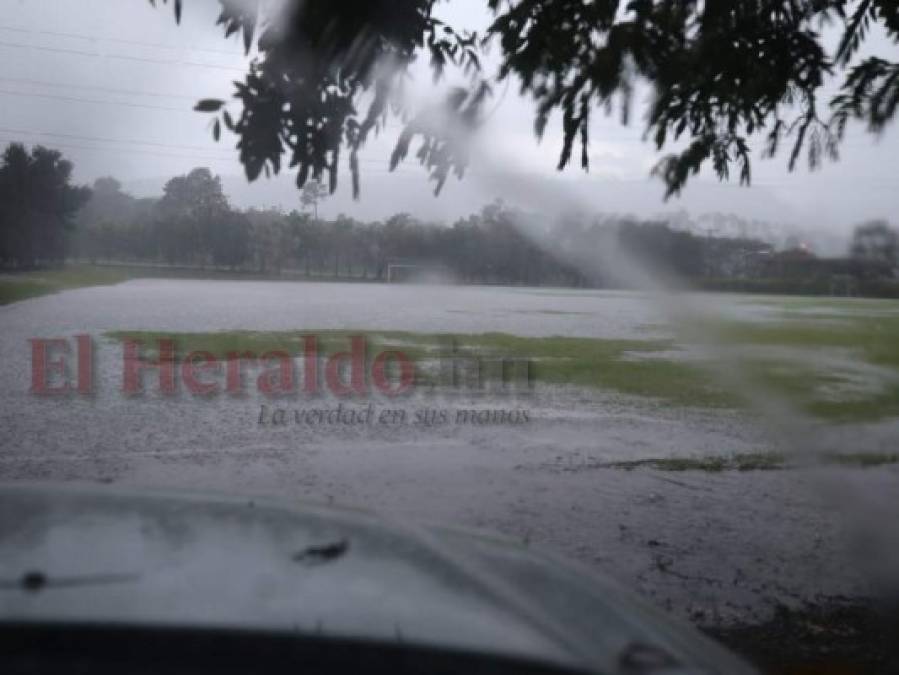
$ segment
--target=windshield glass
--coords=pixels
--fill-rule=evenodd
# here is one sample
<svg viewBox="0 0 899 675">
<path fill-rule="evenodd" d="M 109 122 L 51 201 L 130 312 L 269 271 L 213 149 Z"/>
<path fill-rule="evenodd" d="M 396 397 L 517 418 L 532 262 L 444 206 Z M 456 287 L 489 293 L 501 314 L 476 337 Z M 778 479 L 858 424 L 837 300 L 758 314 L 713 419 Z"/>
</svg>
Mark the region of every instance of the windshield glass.
<svg viewBox="0 0 899 675">
<path fill-rule="evenodd" d="M 146 489 L 208 494 L 365 511 L 397 526 L 451 528 L 573 561 L 677 621 L 692 625 L 767 673 L 810 667 L 885 673 L 897 586 L 899 481 L 899 140 L 891 125 L 899 100 L 899 16 L 892 2 L 584 2 L 568 0 L 409 0 L 404 2 L 97 0 L 74 3 L 0 1 L 0 110 L 0 359 L 0 481 L 87 485 L 119 494 Z M 10 589 L 144 569 L 153 558 L 148 547 L 124 566 L 32 569 L 25 554 L 0 565 Z M 514 566 L 480 553 L 515 611 L 533 580 Z M 330 532 L 305 544 L 294 564 L 354 556 L 353 542 Z M 543 652 L 542 635 L 508 643 L 516 658 Z M 19 618 L 20 604 L 0 595 L 0 621 Z M 530 611 L 556 612 L 549 595 L 527 602 Z M 445 629 L 446 642 L 470 645 L 462 627 Z M 487 626 L 475 646 L 507 644 Z M 451 558 L 469 545 L 453 539 L 439 550 Z M 206 542 L 227 550 L 237 531 Z M 416 611 L 433 619 L 439 612 L 423 600 Z M 267 570 L 264 557 L 247 556 L 247 565 Z M 93 536 L 136 536 L 138 527 Z M 66 614 L 80 604 L 69 599 L 54 610 Z M 401 560 L 406 544 L 383 544 Z M 313 598 L 341 588 L 322 583 Z"/>
</svg>

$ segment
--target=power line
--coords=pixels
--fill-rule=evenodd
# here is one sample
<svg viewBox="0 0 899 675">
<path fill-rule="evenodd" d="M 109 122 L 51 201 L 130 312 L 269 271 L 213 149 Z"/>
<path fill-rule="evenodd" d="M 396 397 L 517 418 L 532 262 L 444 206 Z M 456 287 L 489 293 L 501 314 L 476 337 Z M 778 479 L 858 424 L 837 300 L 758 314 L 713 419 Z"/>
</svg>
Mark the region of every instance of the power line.
<svg viewBox="0 0 899 675">
<path fill-rule="evenodd" d="M 149 58 L 126 55 L 108 54 L 109 55 L 99 54 L 94 54 L 94 56 L 113 59 L 141 62 L 154 64 L 173 65 L 180 65 L 222 70 L 234 72 L 245 73 L 246 69 L 236 67 L 174 59 L 170 60 L 153 59 Z"/>
<path fill-rule="evenodd" d="M 30 49 L 55 53 L 71 54 L 90 57 L 135 61 L 156 64 L 200 67 L 204 68 L 224 70 L 243 73 L 246 69 L 229 66 L 175 59 L 159 59 L 113 54 L 105 54 L 68 48 L 42 46 L 0 41 L 0 47 L 20 49 Z"/>
<path fill-rule="evenodd" d="M 106 147 L 91 146 L 66 142 L 54 142 L 53 145 L 62 148 L 115 153 L 128 155 L 139 154 L 206 162 L 224 162 L 233 163 L 234 159 L 222 156 L 217 157 L 193 154 L 179 154 L 150 150 L 142 148 Z M 0 134 L 6 142 L 20 142 L 22 137 L 12 134 L 18 134 L 34 136 L 69 136 L 61 134 L 51 134 L 47 132 L 30 132 L 0 129 Z M 365 172 L 374 173 L 399 173 L 408 174 L 414 172 L 399 168 L 392 172 L 385 168 L 381 169 L 371 168 Z M 376 160 L 369 160 L 363 159 L 359 162 L 375 162 L 382 164 Z M 174 149 L 190 146 L 173 146 L 167 146 Z M 91 137 L 79 137 L 86 140 L 95 140 Z"/>
<path fill-rule="evenodd" d="M 63 142 L 55 142 L 53 146 L 64 148 L 93 151 L 108 152 L 131 155 L 136 154 L 151 155 L 156 156 L 207 162 L 222 162 L 231 161 L 224 157 L 209 157 L 197 155 L 185 155 L 152 151 L 153 150 L 90 146 Z M 18 137 L 4 134 L 0 134 L 6 137 L 3 140 L 15 142 L 22 140 Z"/>
<path fill-rule="evenodd" d="M 0 128 L 0 132 L 11 134 L 19 134 L 54 137 L 76 140 L 124 144 L 143 145 L 170 149 L 193 150 L 197 150 L 213 152 L 232 152 L 231 148 L 212 148 L 204 146 L 197 146 L 169 144 L 131 139 L 119 139 L 50 132 L 44 132 L 18 129 Z"/>
<path fill-rule="evenodd" d="M 103 137 L 52 132 L 45 132 L 22 129 L 0 128 L 0 132 L 9 135 L 46 136 L 52 138 L 60 138 L 81 141 L 111 143 L 123 145 L 141 145 L 174 150 L 198 150 L 206 152 L 234 153 L 235 149 L 231 148 L 216 148 L 178 144 L 168 144 L 150 141 L 145 141 L 134 139 L 119 139 Z M 379 160 L 361 157 L 358 161 L 363 164 L 376 164 L 382 166 L 387 164 L 387 159 Z M 218 159 L 230 159 L 225 156 Z"/>
<path fill-rule="evenodd" d="M 111 101 L 91 99 L 34 92 L 28 92 L 4 90 L 0 89 L 0 94 L 6 95 L 17 96 L 32 97 L 83 103 L 106 105 L 113 105 L 136 108 L 167 111 L 171 112 L 194 113 L 193 109 L 188 107 L 182 108 L 149 104 L 118 101 Z"/>
<path fill-rule="evenodd" d="M 96 36 L 74 33 L 31 29 L 23 27 L 8 26 L 0 25 L 0 29 L 5 31 L 77 39 L 89 41 L 103 41 L 121 44 L 153 48 L 158 48 L 172 50 L 183 50 L 231 56 L 237 56 L 234 51 L 166 44 L 129 40 L 118 38 L 102 36 Z"/>
<path fill-rule="evenodd" d="M 40 51 L 44 51 L 56 53 L 72 54 L 90 56 L 99 56 L 97 53 L 74 49 L 57 47 L 36 46 L 32 45 L 0 41 L 0 46 L 21 49 L 35 49 Z"/>
<path fill-rule="evenodd" d="M 233 160 L 223 156 L 217 157 L 193 154 L 179 154 L 136 148 L 99 147 L 65 142 L 55 142 L 54 147 L 130 155 L 138 154 L 207 163 L 212 162 L 233 164 Z M 364 173 L 424 176 L 419 165 L 408 165 L 391 171 L 387 168 L 367 168 Z M 765 187 L 795 190 L 799 188 L 818 190 L 819 188 L 812 185 L 788 185 L 787 181 L 777 182 L 753 183 L 759 187 Z M 62 134 L 51 134 L 47 132 L 16 132 L 12 130 L 0 129 L 0 134 L 4 141 L 21 141 L 21 137 L 13 136 L 9 131 L 28 135 L 67 136 Z M 860 190 L 895 191 L 896 186 L 888 183 L 870 183 L 866 182 L 856 188 Z M 553 180 L 553 175 L 544 175 L 537 171 L 520 171 L 511 173 L 526 174 Z M 647 183 L 645 178 L 618 180 L 615 182 L 638 183 Z M 382 161 L 370 159 L 360 159 L 360 163 L 384 165 Z M 742 189 L 741 186 L 729 183 L 720 183 L 720 187 Z M 477 171 L 468 171 L 467 174 L 473 177 L 485 174 Z M 191 146 L 172 146 L 167 147 L 175 148 Z M 94 140 L 87 136 L 79 138 Z M 114 141 L 123 143 L 126 141 Z"/>
<path fill-rule="evenodd" d="M 177 94 L 149 91 L 122 89 L 91 85 L 84 85 L 36 80 L 25 78 L 12 78 L 0 76 L 0 81 L 5 82 L 34 85 L 53 88 L 60 88 L 83 89 L 122 95 L 181 99 L 195 102 L 201 97 L 197 95 Z M 125 105 L 129 107 L 148 107 L 152 109 L 180 112 L 190 112 L 186 109 L 161 106 L 150 106 L 143 104 L 134 104 L 125 102 L 82 99 L 74 97 L 58 97 L 64 100 L 69 100 L 88 103 L 119 105 Z M 877 143 L 876 137 L 871 137 L 865 132 L 849 133 L 840 144 L 840 148 L 850 148 Z M 603 135 L 595 138 L 594 142 L 601 144 L 637 143 L 650 147 L 652 143 L 638 138 L 626 136 L 612 137 Z M 13 92 L 0 90 L 0 93 L 24 96 L 54 97 L 58 96 L 37 92 Z M 396 129 L 402 125 L 390 123 L 382 129 Z"/>
<path fill-rule="evenodd" d="M 85 89 L 115 94 L 143 96 L 148 97 L 173 98 L 196 101 L 199 97 L 196 95 L 178 94 L 174 94 L 159 92 L 112 88 L 101 86 L 81 84 L 75 84 L 28 79 L 29 78 L 13 78 L 0 76 L 0 81 L 18 84 L 25 84 L 53 88 Z"/>
<path fill-rule="evenodd" d="M 129 40 L 118 38 L 57 31 L 39 30 L 22 27 L 0 25 L 0 30 L 28 34 L 70 38 L 93 42 L 99 41 L 176 51 L 183 50 L 231 56 L 241 56 L 232 51 Z M 174 59 L 156 59 L 124 54 L 105 54 L 68 48 L 0 42 L 0 46 L 29 49 L 58 53 L 72 54 L 97 58 L 106 58 L 166 65 L 179 65 L 226 70 L 243 73 L 246 69 L 230 66 Z M 86 85 L 68 85 L 61 83 L 34 83 L 39 84 L 77 88 L 87 88 L 114 93 L 133 95 L 191 99 L 195 97 L 185 95 L 150 92 L 145 93 L 133 90 L 116 90 L 111 88 L 93 87 Z M 635 142 L 644 143 L 642 139 L 626 137 L 620 138 L 599 138 L 594 139 L 598 142 L 620 143 Z M 507 81 L 507 87 L 488 119 L 496 112 L 505 97 L 508 87 Z M 854 139 L 850 136 L 847 142 L 841 143 L 841 147 L 852 147 Z M 0 78 L 4 81 L 17 81 L 13 78 Z"/>
</svg>

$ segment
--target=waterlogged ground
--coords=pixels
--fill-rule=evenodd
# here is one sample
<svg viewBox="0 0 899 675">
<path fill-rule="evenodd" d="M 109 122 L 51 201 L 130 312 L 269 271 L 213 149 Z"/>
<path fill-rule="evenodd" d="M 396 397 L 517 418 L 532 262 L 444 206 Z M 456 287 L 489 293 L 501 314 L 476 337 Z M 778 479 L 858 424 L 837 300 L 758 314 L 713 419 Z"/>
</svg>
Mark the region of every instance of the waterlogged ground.
<svg viewBox="0 0 899 675">
<path fill-rule="evenodd" d="M 70 291 L 0 307 L 0 443 L 0 480 L 81 480 L 142 486 L 233 491 L 358 506 L 392 516 L 481 528 L 581 559 L 669 609 L 704 626 L 767 621 L 779 605 L 844 602 L 880 592 L 869 585 L 896 550 L 890 538 L 899 508 L 899 303 L 711 296 L 657 298 L 631 293 L 531 289 L 260 282 L 144 280 Z M 325 353 L 348 349 L 348 334 L 366 334 L 371 356 L 384 349 L 399 348 L 419 364 L 424 375 L 414 394 L 398 400 L 377 394 L 349 399 L 262 396 L 254 386 L 258 370 L 248 371 L 244 395 L 192 396 L 182 382 L 173 398 L 155 392 L 153 373 L 146 375 L 144 396 L 122 396 L 122 339 L 142 338 L 149 359 L 158 337 L 173 336 L 179 353 L 285 350 L 302 363 L 300 334 L 318 334 Z M 95 396 L 88 398 L 38 397 L 31 394 L 31 338 L 69 337 L 89 333 L 95 341 Z M 495 371 L 478 390 L 433 381 L 449 333 L 467 356 L 532 361 L 532 386 L 499 390 Z M 329 422 L 327 415 L 340 403 L 358 419 L 372 405 L 365 423 Z M 384 412 L 405 410 L 405 420 Z"/>
</svg>

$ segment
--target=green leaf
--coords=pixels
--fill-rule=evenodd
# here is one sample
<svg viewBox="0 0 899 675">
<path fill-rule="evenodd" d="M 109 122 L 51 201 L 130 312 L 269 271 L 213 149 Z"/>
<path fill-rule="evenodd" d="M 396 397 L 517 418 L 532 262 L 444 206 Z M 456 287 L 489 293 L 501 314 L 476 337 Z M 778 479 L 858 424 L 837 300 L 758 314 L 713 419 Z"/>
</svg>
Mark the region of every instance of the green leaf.
<svg viewBox="0 0 899 675">
<path fill-rule="evenodd" d="M 195 105 L 194 110 L 200 112 L 218 112 L 225 103 L 223 100 L 215 99 L 202 99 Z"/>
</svg>

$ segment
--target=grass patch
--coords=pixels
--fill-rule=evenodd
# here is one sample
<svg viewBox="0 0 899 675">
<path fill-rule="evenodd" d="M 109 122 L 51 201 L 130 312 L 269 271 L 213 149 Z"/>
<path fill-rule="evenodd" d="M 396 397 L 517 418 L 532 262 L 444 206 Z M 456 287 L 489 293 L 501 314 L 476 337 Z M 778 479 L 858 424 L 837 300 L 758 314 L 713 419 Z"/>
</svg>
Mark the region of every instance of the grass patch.
<svg viewBox="0 0 899 675">
<path fill-rule="evenodd" d="M 843 453 L 830 455 L 825 459 L 831 463 L 844 466 L 867 467 L 872 467 L 896 464 L 899 463 L 899 454 L 891 453 L 861 452 L 863 453 Z"/>
<path fill-rule="evenodd" d="M 277 350 L 297 356 L 303 353 L 303 335 L 317 335 L 322 356 L 349 349 L 350 336 L 365 335 L 370 355 L 386 350 L 400 350 L 419 365 L 449 353 L 451 340 L 455 341 L 457 357 L 477 359 L 482 363 L 484 381 L 499 380 L 501 360 L 530 362 L 535 383 L 581 386 L 654 400 L 660 404 L 715 409 L 736 409 L 744 403 L 738 392 L 726 391 L 702 365 L 667 356 L 679 348 L 673 340 L 602 339 L 558 337 L 536 338 L 494 333 L 455 336 L 413 332 L 309 329 L 304 331 L 265 332 L 239 331 L 167 334 L 155 332 L 121 331 L 107 334 L 114 339 L 134 338 L 143 341 L 148 358 L 153 358 L 153 347 L 161 338 L 173 339 L 180 358 L 193 351 L 207 351 L 224 360 L 229 352 L 250 351 L 257 355 Z M 899 416 L 899 384 L 855 392 L 844 392 L 840 388 L 847 384 L 847 375 L 824 364 L 755 358 L 748 362 L 748 377 L 765 390 L 779 393 L 816 418 L 838 422 L 865 421 Z M 726 339 L 739 344 L 803 348 L 856 346 L 861 358 L 872 364 L 889 368 L 898 345 L 889 338 L 899 334 L 899 324 L 873 332 L 862 327 L 755 325 L 725 326 L 721 329 L 730 332 Z M 418 367 L 418 384 L 429 384 L 430 378 L 426 368 Z M 838 394 L 821 397 L 824 387 Z"/>
<path fill-rule="evenodd" d="M 834 422 L 874 421 L 899 417 L 899 302 L 890 300 L 830 299 L 829 300 L 792 299 L 770 300 L 764 304 L 782 309 L 781 320 L 756 322 L 736 321 L 710 323 L 704 328 L 726 345 L 784 349 L 783 355 L 770 357 L 750 356 L 745 359 L 746 369 L 753 384 L 786 397 L 810 416 Z M 842 355 L 843 360 L 856 361 L 861 368 L 847 368 L 828 361 L 835 354 Z M 800 310 L 814 310 L 814 314 L 798 314 Z"/>
<path fill-rule="evenodd" d="M 899 312 L 895 316 L 887 315 L 848 314 L 832 316 L 840 322 L 822 321 L 822 317 L 806 317 L 792 318 L 777 322 L 762 322 L 758 323 L 736 322 L 710 326 L 728 344 L 770 345 L 808 349 L 819 348 L 842 348 L 859 352 L 868 363 L 899 368 Z"/>
<path fill-rule="evenodd" d="M 899 311 L 899 301 L 894 299 L 860 298 L 786 296 L 743 296 L 745 304 L 755 305 L 772 306 L 787 312 L 812 310 L 817 313 L 856 311 Z"/>
<path fill-rule="evenodd" d="M 478 359 L 483 365 L 483 375 L 487 381 L 500 378 L 499 361 L 531 361 L 533 377 L 537 383 L 585 386 L 624 394 L 649 398 L 676 405 L 712 408 L 736 405 L 736 399 L 717 387 L 703 371 L 688 364 L 659 358 L 638 360 L 627 357 L 635 353 L 666 352 L 676 348 L 672 341 L 611 340 L 561 337 L 531 338 L 498 333 L 471 335 L 453 335 L 406 332 L 372 332 L 345 330 L 307 330 L 287 332 L 228 331 L 204 333 L 170 333 L 127 331 L 106 333 L 113 340 L 138 339 L 144 343 L 147 358 L 154 358 L 153 346 L 161 339 L 174 339 L 177 356 L 182 357 L 193 351 L 205 351 L 224 359 L 228 353 L 249 351 L 259 355 L 269 351 L 278 350 L 297 356 L 303 353 L 303 335 L 317 335 L 321 355 L 348 350 L 351 335 L 365 335 L 370 355 L 385 350 L 399 350 L 417 363 L 437 359 L 441 354 L 449 355 L 451 338 L 455 343 L 458 358 Z M 419 382 L 428 382 L 427 374 L 419 372 Z"/>
<path fill-rule="evenodd" d="M 899 418 L 899 302 L 883 300 L 772 298 L 765 302 L 783 315 L 781 320 L 759 322 L 739 321 L 710 322 L 702 328 L 725 345 L 753 348 L 741 360 L 750 385 L 785 398 L 810 416 L 833 423 L 863 422 Z M 348 349 L 350 335 L 365 334 L 371 352 L 397 348 L 416 362 L 433 361 L 454 337 L 460 356 L 476 357 L 487 363 L 503 359 L 532 361 L 532 373 L 537 383 L 582 386 L 652 400 L 661 405 L 718 409 L 736 409 L 746 404 L 740 392 L 727 390 L 703 364 L 694 358 L 681 360 L 677 357 L 678 343 L 671 339 L 607 339 L 556 337 L 536 338 L 493 333 L 454 336 L 426 333 L 346 330 L 324 331 L 310 329 L 303 332 L 319 336 L 323 354 Z M 114 338 L 138 337 L 150 345 L 163 336 L 174 338 L 180 355 L 199 349 L 222 357 L 230 351 L 251 351 L 258 354 L 279 349 L 297 355 L 302 352 L 301 332 L 234 331 L 167 335 L 127 332 L 109 334 Z M 491 379 L 489 366 L 485 379 Z"/>
<path fill-rule="evenodd" d="M 743 453 L 726 456 L 652 458 L 628 461 L 612 462 L 600 465 L 604 468 L 618 469 L 628 471 L 644 468 L 670 472 L 700 471 L 710 473 L 717 473 L 727 471 L 761 471 L 793 468 L 797 465 L 788 461 L 781 453 L 767 452 L 759 453 Z M 820 457 L 820 464 L 864 468 L 899 464 L 899 454 L 866 452 L 868 453 L 833 453 L 825 454 Z"/>
<path fill-rule="evenodd" d="M 715 473 L 726 471 L 748 471 L 781 469 L 785 467 L 785 458 L 777 453 L 745 453 L 728 456 L 654 458 L 628 461 L 614 462 L 602 465 L 606 468 L 620 469 L 628 471 L 643 468 L 672 472 L 699 471 Z"/>
<path fill-rule="evenodd" d="M 86 265 L 74 265 L 56 269 L 38 270 L 0 275 L 0 306 L 69 289 L 90 286 L 116 284 L 133 277 L 127 271 L 114 268 L 108 268 Z"/>
<path fill-rule="evenodd" d="M 84 263 L 67 265 L 61 268 L 45 269 L 22 272 L 0 273 L 0 306 L 11 303 L 74 288 L 101 285 L 110 285 L 133 279 L 200 280 L 278 281 L 283 282 L 316 281 L 358 282 L 363 283 L 370 280 L 363 278 L 335 278 L 328 275 L 300 276 L 282 276 L 242 270 L 231 270 L 220 268 L 202 268 L 160 265 L 120 264 L 96 265 Z"/>
<path fill-rule="evenodd" d="M 735 409 L 745 404 L 738 392 L 726 391 L 701 364 L 669 358 L 666 353 L 678 350 L 673 340 L 627 340 L 559 337 L 541 338 L 522 337 L 499 333 L 453 336 L 459 357 L 478 358 L 483 365 L 485 381 L 499 380 L 500 369 L 496 364 L 501 360 L 517 361 L 528 360 L 532 363 L 532 374 L 536 383 L 581 386 L 654 400 L 661 404 L 712 409 Z M 755 384 L 782 395 L 816 418 L 838 422 L 876 420 L 899 415 L 899 385 L 860 394 L 821 398 L 820 391 L 827 386 L 837 391 L 847 382 L 841 373 L 801 363 L 787 363 L 773 359 L 753 359 L 747 371 Z M 257 355 L 276 350 L 285 351 L 295 356 L 303 353 L 302 333 L 298 332 L 266 332 L 236 331 L 166 334 L 151 332 L 124 331 L 108 334 L 114 339 L 134 338 L 144 342 L 149 358 L 153 357 L 153 346 L 162 338 L 174 339 L 178 355 L 182 357 L 193 351 L 206 351 L 224 359 L 229 352 L 250 351 Z M 386 350 L 399 350 L 419 364 L 448 353 L 451 336 L 409 332 L 320 331 L 307 330 L 304 334 L 317 335 L 321 354 L 326 355 L 348 349 L 350 335 L 365 335 L 370 354 Z M 426 369 L 418 368 L 419 384 L 426 384 L 430 381 Z M 779 340 L 773 338 L 767 343 L 776 345 Z"/>
</svg>

